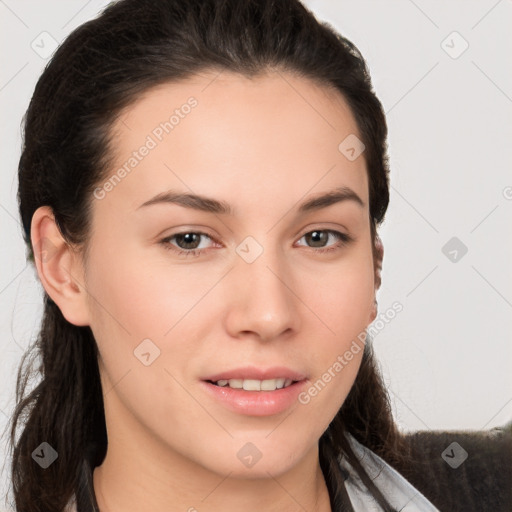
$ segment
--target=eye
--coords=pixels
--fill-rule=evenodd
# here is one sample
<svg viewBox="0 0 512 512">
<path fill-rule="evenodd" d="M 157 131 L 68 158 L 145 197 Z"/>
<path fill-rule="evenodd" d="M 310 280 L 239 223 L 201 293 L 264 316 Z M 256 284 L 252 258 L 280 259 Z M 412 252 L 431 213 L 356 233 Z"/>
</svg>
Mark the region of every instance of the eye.
<svg viewBox="0 0 512 512">
<path fill-rule="evenodd" d="M 321 229 L 317 229 L 319 230 L 314 230 L 307 233 L 301 237 L 316 244 L 322 244 L 328 240 L 330 234 L 334 236 L 334 237 L 338 239 L 338 242 L 326 248 L 316 249 L 316 252 L 324 253 L 338 250 L 347 245 L 354 240 L 351 236 L 340 232 L 335 230 Z M 312 247 L 313 249 L 316 247 Z"/>
<path fill-rule="evenodd" d="M 177 233 L 161 240 L 160 242 L 166 250 L 175 251 L 178 255 L 193 256 L 198 256 L 203 252 L 204 248 L 197 249 L 198 241 L 199 243 L 201 237 L 205 237 L 212 240 L 210 236 L 203 232 L 185 231 L 187 232 Z M 178 245 L 178 249 L 169 241 L 175 239 Z M 184 251 L 180 246 L 184 246 Z"/>
</svg>

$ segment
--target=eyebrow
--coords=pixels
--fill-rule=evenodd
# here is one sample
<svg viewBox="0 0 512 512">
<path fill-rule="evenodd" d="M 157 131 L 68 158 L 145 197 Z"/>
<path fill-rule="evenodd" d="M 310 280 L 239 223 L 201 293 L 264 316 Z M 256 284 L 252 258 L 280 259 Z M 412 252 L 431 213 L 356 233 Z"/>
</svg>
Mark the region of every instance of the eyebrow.
<svg viewBox="0 0 512 512">
<path fill-rule="evenodd" d="M 157 195 L 140 205 L 137 209 L 156 204 L 176 204 L 185 207 L 211 213 L 229 215 L 233 215 L 234 211 L 231 206 L 227 202 L 211 198 L 205 196 L 168 190 Z M 300 204 L 298 209 L 298 213 L 302 214 L 322 209 L 339 202 L 350 201 L 354 202 L 362 208 L 366 207 L 364 201 L 349 187 L 343 186 L 315 196 Z"/>
</svg>

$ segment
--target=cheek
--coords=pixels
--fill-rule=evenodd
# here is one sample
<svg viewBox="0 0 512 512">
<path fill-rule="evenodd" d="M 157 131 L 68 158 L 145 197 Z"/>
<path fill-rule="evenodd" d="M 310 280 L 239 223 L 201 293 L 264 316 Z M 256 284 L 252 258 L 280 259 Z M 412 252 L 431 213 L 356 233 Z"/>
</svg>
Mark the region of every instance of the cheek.
<svg viewBox="0 0 512 512">
<path fill-rule="evenodd" d="M 324 268 L 313 273 L 306 279 L 302 280 L 303 286 L 302 296 L 306 297 L 306 303 L 324 324 L 323 331 L 327 334 L 326 338 L 335 344 L 339 343 L 343 344 L 347 339 L 358 335 L 368 324 L 374 297 L 374 281 L 372 261 L 366 254 L 360 254 L 329 268 Z"/>
<path fill-rule="evenodd" d="M 168 267 L 143 263 L 140 254 L 134 253 L 126 253 L 114 260 L 99 257 L 94 265 L 94 270 L 87 282 L 87 286 L 94 298 L 90 303 L 98 323 L 115 330 L 126 336 L 128 331 L 132 339 L 151 337 L 160 338 L 167 332 L 185 311 L 189 302 L 194 298 L 197 284 L 185 279 L 179 269 L 172 277 Z"/>
<path fill-rule="evenodd" d="M 309 323 L 310 339 L 315 339 L 317 350 L 310 352 L 310 360 L 315 370 L 313 386 L 304 401 L 319 396 L 315 401 L 319 403 L 334 415 L 345 399 L 357 375 L 362 357 L 366 338 L 366 329 L 369 324 L 374 295 L 373 266 L 372 260 L 362 253 L 359 258 L 354 258 L 340 264 L 337 272 L 328 269 L 323 276 L 316 273 L 315 278 L 316 287 L 312 288 L 312 281 L 304 284 L 314 291 L 308 295 L 307 304 L 313 314 Z"/>
<path fill-rule="evenodd" d="M 185 314 L 198 299 L 195 292 L 198 287 L 178 271 L 172 279 L 169 269 L 150 265 L 141 265 L 139 255 L 126 253 L 114 261 L 108 261 L 103 257 L 90 262 L 93 269 L 86 282 L 91 296 L 90 305 L 93 320 L 91 326 L 100 354 L 104 388 L 106 393 L 115 388 L 108 398 L 110 414 L 114 417 L 122 417 L 121 407 L 127 407 L 143 424 L 148 417 L 156 425 L 166 425 L 174 410 L 191 410 L 191 397 L 174 381 L 183 382 L 182 373 L 189 374 L 195 346 L 189 340 L 192 330 Z M 181 336 L 184 326 L 188 326 L 187 337 Z M 201 411 L 193 411 L 199 415 Z"/>
<path fill-rule="evenodd" d="M 198 314 L 204 310 L 200 300 L 216 282 L 183 265 L 173 269 L 163 261 L 141 264 L 143 254 L 128 251 L 109 260 L 106 255 L 115 253 L 106 249 L 100 257 L 91 258 L 91 270 L 87 279 L 87 288 L 90 293 L 91 327 L 107 372 L 113 381 L 117 381 L 129 368 L 132 373 L 130 379 L 143 368 L 147 370 L 157 368 L 160 373 L 165 368 L 178 368 L 185 373 L 197 350 L 197 344 L 192 343 L 196 330 L 200 325 Z M 153 362 L 147 369 L 136 356 L 149 352 Z M 147 380 L 149 371 L 140 377 Z M 156 382 L 154 389 L 159 387 Z"/>
<path fill-rule="evenodd" d="M 313 435 L 316 439 L 325 431 L 344 403 L 358 374 L 363 354 L 370 309 L 369 305 L 373 296 L 371 275 L 365 266 L 352 267 L 353 272 L 341 272 L 336 278 L 333 273 L 328 283 L 318 288 L 308 305 L 315 313 L 309 322 L 303 324 L 304 332 L 302 338 L 306 339 L 302 348 L 312 369 L 311 381 L 298 398 L 301 413 L 316 419 L 310 426 Z M 311 342 L 316 346 L 315 350 L 311 350 Z"/>
</svg>

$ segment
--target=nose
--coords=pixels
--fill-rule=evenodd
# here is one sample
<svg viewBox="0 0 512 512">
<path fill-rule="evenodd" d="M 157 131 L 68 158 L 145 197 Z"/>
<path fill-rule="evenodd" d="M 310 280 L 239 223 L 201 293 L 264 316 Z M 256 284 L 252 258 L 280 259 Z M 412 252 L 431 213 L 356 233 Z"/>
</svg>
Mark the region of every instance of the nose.
<svg viewBox="0 0 512 512">
<path fill-rule="evenodd" d="M 294 291 L 294 277 L 284 258 L 277 255 L 275 250 L 266 249 L 255 261 L 249 263 L 242 258 L 237 258 L 234 269 L 229 273 L 229 280 L 228 287 L 232 292 L 227 302 L 226 329 L 232 337 L 238 338 L 252 336 L 264 341 L 270 341 L 300 331 L 300 322 L 299 309 L 301 301 Z"/>
</svg>

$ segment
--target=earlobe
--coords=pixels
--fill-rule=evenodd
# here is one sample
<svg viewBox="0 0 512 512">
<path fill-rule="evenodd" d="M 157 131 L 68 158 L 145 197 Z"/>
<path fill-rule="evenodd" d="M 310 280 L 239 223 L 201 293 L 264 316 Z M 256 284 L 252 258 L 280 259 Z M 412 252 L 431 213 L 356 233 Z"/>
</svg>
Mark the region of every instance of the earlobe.
<svg viewBox="0 0 512 512">
<path fill-rule="evenodd" d="M 374 321 L 377 316 L 378 310 L 378 303 L 376 299 L 376 291 L 380 288 L 381 284 L 381 274 L 384 248 L 383 247 L 382 241 L 378 235 L 376 235 L 373 248 L 374 274 L 374 285 L 375 295 L 374 297 L 370 315 L 370 324 Z"/>
<path fill-rule="evenodd" d="M 373 322 L 377 316 L 378 310 L 378 304 L 376 299 L 375 299 L 372 305 L 369 320 L 369 324 Z"/>
<path fill-rule="evenodd" d="M 375 285 L 375 292 L 379 289 L 381 285 L 381 273 L 382 269 L 383 257 L 384 250 L 382 241 L 378 235 L 376 235 L 374 243 L 374 250 L 373 255 L 374 263 Z"/>
<path fill-rule="evenodd" d="M 46 292 L 57 305 L 66 319 L 71 323 L 78 326 L 89 325 L 86 295 L 85 289 L 81 286 L 83 274 L 81 262 L 77 255 L 63 237 L 53 215 L 52 209 L 48 206 L 42 206 L 37 209 L 32 218 L 31 229 L 31 238 L 35 263 L 39 278 Z"/>
</svg>

